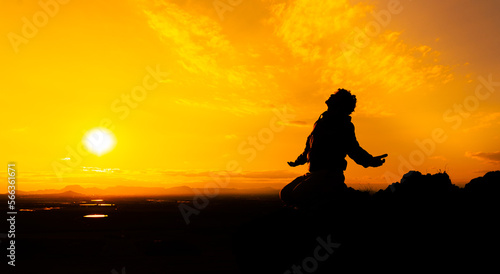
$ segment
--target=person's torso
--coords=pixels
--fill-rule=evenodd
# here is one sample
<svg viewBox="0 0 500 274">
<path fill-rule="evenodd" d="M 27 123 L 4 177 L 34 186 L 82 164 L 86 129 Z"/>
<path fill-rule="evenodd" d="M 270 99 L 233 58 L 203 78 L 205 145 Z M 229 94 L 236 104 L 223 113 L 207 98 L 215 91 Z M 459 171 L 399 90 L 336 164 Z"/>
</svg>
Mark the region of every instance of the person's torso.
<svg viewBox="0 0 500 274">
<path fill-rule="evenodd" d="M 323 114 L 316 124 L 310 140 L 310 150 L 308 156 L 310 164 L 310 171 L 329 169 L 336 169 L 345 170 L 347 163 L 345 159 L 352 143 L 352 124 L 349 116 L 344 116 Z"/>
</svg>

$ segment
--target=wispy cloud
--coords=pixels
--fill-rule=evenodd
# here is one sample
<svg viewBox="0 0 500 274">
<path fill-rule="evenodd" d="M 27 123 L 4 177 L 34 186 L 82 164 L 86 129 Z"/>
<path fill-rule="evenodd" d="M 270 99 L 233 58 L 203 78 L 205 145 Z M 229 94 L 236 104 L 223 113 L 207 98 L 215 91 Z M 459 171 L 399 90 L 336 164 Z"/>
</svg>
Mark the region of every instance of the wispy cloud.
<svg viewBox="0 0 500 274">
<path fill-rule="evenodd" d="M 475 114 L 471 117 L 474 121 L 474 125 L 468 128 L 464 128 L 464 132 L 474 131 L 482 129 L 489 129 L 493 127 L 498 127 L 500 124 L 500 112 L 491 112 L 487 113 L 481 112 L 476 114 Z"/>
<path fill-rule="evenodd" d="M 368 22 L 374 21 L 371 13 L 380 7 L 365 3 L 351 4 L 349 0 L 311 2 L 306 0 L 284 1 L 263 1 L 267 11 L 246 17 L 260 33 L 253 43 L 242 46 L 236 31 L 224 29 L 219 20 L 199 10 L 184 10 L 182 6 L 162 1 L 142 2 L 141 7 L 151 28 L 156 31 L 174 56 L 174 60 L 184 72 L 197 76 L 186 79 L 203 79 L 202 85 L 211 96 L 197 97 L 180 96 L 176 103 L 199 108 L 224 110 L 239 115 L 252 115 L 270 108 L 266 100 L 279 104 L 284 102 L 292 104 L 289 97 L 303 104 L 302 98 L 314 97 L 323 99 L 336 88 L 343 87 L 350 89 L 363 96 L 364 104 L 360 105 L 356 113 L 362 115 L 383 117 L 396 115 L 392 104 L 386 102 L 385 98 L 396 92 L 418 91 L 423 88 L 429 89 L 453 79 L 452 67 L 440 64 L 439 53 L 427 45 L 411 45 L 400 38 L 402 30 L 392 30 L 390 25 L 381 29 L 380 33 L 370 39 L 367 46 L 358 47 L 354 39 L 356 30 L 362 31 Z M 184 79 L 183 86 L 187 89 L 192 83 Z M 354 53 L 346 49 L 346 45 L 356 48 Z M 275 31 L 263 31 L 270 28 Z M 236 22 L 241 18 L 233 18 Z"/>
<path fill-rule="evenodd" d="M 150 27 L 156 31 L 160 37 L 179 58 L 177 61 L 185 69 L 193 73 L 203 73 L 210 77 L 218 79 L 225 76 L 221 72 L 217 57 L 224 53 L 228 55 L 234 54 L 234 49 L 226 38 L 222 35 L 220 26 L 214 22 L 209 17 L 198 14 L 194 14 L 183 11 L 180 7 L 172 3 L 161 1 L 153 1 L 153 3 L 143 3 L 143 10 L 148 20 Z M 237 82 L 238 75 L 234 70 L 227 78 Z"/>
<path fill-rule="evenodd" d="M 307 127 L 312 129 L 312 126 L 314 122 L 310 122 L 299 120 L 293 120 L 286 123 L 281 123 L 287 126 L 302 127 Z"/>
<path fill-rule="evenodd" d="M 135 170 L 104 167 L 83 167 L 83 166 L 65 174 L 63 181 L 59 181 L 57 176 L 52 172 L 31 172 L 25 171 L 18 179 L 24 183 L 19 186 L 20 190 L 27 191 L 46 189 L 59 189 L 67 185 L 79 185 L 84 187 L 119 186 L 117 185 L 130 186 L 169 187 L 179 186 L 204 187 L 209 183 L 213 184 L 216 177 L 227 178 L 230 183 L 227 187 L 245 186 L 245 188 L 252 187 L 252 184 L 258 183 L 260 187 L 275 184 L 283 185 L 303 174 L 290 170 L 241 171 L 228 173 L 226 170 L 181 170 L 151 169 Z M 0 176 L 0 180 L 7 178 Z"/>
<path fill-rule="evenodd" d="M 169 176 L 199 177 L 204 177 L 208 178 L 214 174 L 225 174 L 231 177 L 238 178 L 261 179 L 290 179 L 302 175 L 298 173 L 293 171 L 287 170 L 278 170 L 256 171 L 252 171 L 234 172 L 228 173 L 225 171 L 192 171 L 170 170 L 161 171 L 162 174 Z"/>
<path fill-rule="evenodd" d="M 143 1 L 140 6 L 148 21 L 149 26 L 155 31 L 166 46 L 178 70 L 177 74 L 181 76 L 172 80 L 179 83 L 185 92 L 177 95 L 176 104 L 187 105 L 191 107 L 226 111 L 240 115 L 247 115 L 269 109 L 269 104 L 264 103 L 265 99 L 253 100 L 266 90 L 270 80 L 266 78 L 265 83 L 260 80 L 264 78 L 262 70 L 253 68 L 248 59 L 255 58 L 255 53 L 249 52 L 252 48 L 244 50 L 237 48 L 232 40 L 224 34 L 220 25 L 220 21 L 205 14 L 193 10 L 187 11 L 177 4 L 162 1 Z M 188 94 L 191 89 L 196 90 L 195 94 Z M 202 95 L 199 90 L 203 89 Z"/>
<path fill-rule="evenodd" d="M 337 87 L 346 87 L 364 95 L 367 100 L 377 101 L 378 107 L 369 106 L 359 109 L 357 113 L 380 116 L 390 116 L 394 115 L 390 105 L 384 105 L 384 97 L 396 92 L 418 91 L 419 87 L 431 89 L 435 86 L 451 81 L 454 77 L 451 66 L 442 65 L 439 61 L 440 53 L 425 45 L 412 45 L 400 39 L 401 31 L 391 30 L 390 25 L 386 28 L 382 26 L 379 34 L 369 38 L 367 44 L 362 47 L 354 40 L 356 30 L 362 31 L 368 22 L 375 21 L 371 14 L 377 7 L 363 3 L 352 5 L 349 0 L 311 2 L 306 0 L 298 0 L 274 5 L 272 9 L 274 15 L 270 21 L 276 28 L 275 34 L 280 37 L 294 55 L 299 58 L 305 63 L 310 63 L 318 75 L 318 89 L 331 90 Z M 377 97 L 372 96 L 376 93 Z"/>
<path fill-rule="evenodd" d="M 466 156 L 472 158 L 476 159 L 493 164 L 500 164 L 500 151 L 496 151 L 498 152 L 466 152 Z"/>
</svg>

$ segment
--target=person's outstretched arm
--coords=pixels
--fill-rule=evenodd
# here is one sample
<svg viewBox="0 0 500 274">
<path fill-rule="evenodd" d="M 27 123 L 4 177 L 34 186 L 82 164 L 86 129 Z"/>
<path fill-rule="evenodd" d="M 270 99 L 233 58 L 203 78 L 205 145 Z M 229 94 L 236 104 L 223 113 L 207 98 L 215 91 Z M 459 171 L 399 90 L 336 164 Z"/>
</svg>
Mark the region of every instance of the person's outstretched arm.
<svg viewBox="0 0 500 274">
<path fill-rule="evenodd" d="M 288 162 L 289 166 L 293 167 L 305 164 L 307 163 L 307 156 L 310 149 L 310 139 L 312 135 L 309 135 L 307 139 L 306 146 L 302 154 L 299 155 L 295 161 L 290 161 Z"/>
<path fill-rule="evenodd" d="M 354 125 L 352 125 L 351 142 L 351 147 L 348 152 L 348 156 L 352 159 L 358 164 L 366 168 L 371 166 L 372 167 L 376 167 L 381 166 L 385 162 L 384 158 L 388 156 L 387 154 L 380 155 L 375 157 L 370 154 L 360 146 L 356 138 L 355 134 Z"/>
</svg>

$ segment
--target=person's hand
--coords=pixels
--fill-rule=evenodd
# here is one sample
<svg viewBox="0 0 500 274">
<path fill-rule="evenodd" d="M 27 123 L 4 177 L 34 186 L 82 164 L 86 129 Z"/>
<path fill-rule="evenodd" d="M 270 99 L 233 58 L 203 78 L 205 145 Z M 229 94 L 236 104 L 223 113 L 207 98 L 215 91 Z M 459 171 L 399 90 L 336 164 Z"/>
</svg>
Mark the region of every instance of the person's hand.
<svg viewBox="0 0 500 274">
<path fill-rule="evenodd" d="M 384 164 L 382 163 L 385 163 L 385 159 L 384 158 L 388 156 L 388 154 L 384 154 L 382 155 L 381 155 L 373 157 L 373 161 L 371 165 L 373 167 L 378 167 Z"/>
<path fill-rule="evenodd" d="M 291 161 L 287 162 L 289 166 L 294 167 L 301 165 L 303 165 L 307 163 L 307 156 L 306 156 L 303 154 L 301 154 L 295 161 Z"/>
</svg>

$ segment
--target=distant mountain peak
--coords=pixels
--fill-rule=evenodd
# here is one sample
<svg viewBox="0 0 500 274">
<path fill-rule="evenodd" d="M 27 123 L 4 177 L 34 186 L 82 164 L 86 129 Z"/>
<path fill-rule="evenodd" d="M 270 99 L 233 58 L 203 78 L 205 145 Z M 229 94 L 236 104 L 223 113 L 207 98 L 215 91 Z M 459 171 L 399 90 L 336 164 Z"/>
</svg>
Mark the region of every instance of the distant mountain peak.
<svg viewBox="0 0 500 274">
<path fill-rule="evenodd" d="M 80 185 L 69 185 L 65 186 L 65 187 L 60 190 L 62 191 L 71 191 L 78 192 L 85 191 L 86 189 Z"/>
</svg>

